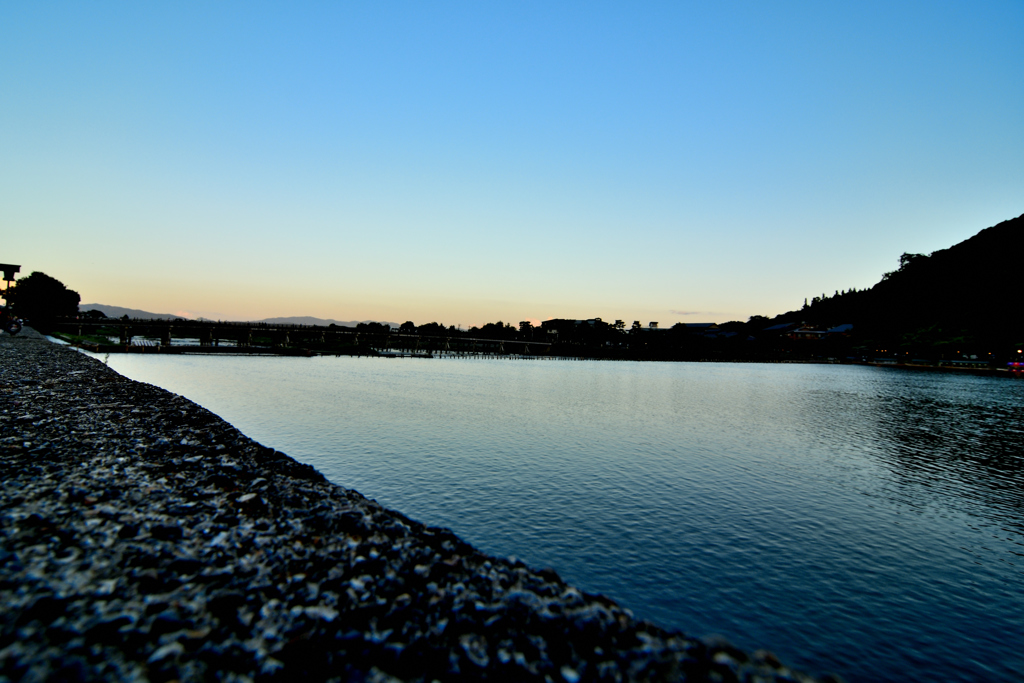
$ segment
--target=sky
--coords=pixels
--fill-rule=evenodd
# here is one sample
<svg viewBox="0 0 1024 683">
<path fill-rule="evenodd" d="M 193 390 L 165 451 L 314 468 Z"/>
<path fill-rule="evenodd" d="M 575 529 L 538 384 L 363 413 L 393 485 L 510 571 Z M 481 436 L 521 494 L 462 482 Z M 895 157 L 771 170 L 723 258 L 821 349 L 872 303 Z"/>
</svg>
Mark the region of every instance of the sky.
<svg viewBox="0 0 1024 683">
<path fill-rule="evenodd" d="M 934 252 L 1024 211 L 1024 4 L 1019 2 L 674 2 L 182 2 L 0 3 L 0 261 L 57 277 L 89 302 L 227 320 L 306 315 L 324 318 L 470 325 L 563 317 L 675 322 L 722 322 L 798 309 L 806 297 L 872 285 L 907 252 Z"/>
</svg>

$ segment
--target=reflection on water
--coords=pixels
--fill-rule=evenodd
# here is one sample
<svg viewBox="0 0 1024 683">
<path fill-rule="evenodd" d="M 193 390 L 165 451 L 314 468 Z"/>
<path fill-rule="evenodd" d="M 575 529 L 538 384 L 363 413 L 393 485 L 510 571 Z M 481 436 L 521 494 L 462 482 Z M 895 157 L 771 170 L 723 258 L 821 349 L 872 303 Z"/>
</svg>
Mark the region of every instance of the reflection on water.
<svg viewBox="0 0 1024 683">
<path fill-rule="evenodd" d="M 611 595 L 641 617 L 697 635 L 722 634 L 748 650 L 765 646 L 802 669 L 838 672 L 850 681 L 932 678 L 941 680 L 1020 679 L 1024 663 L 1024 433 L 1021 426 L 1024 381 L 837 366 L 260 358 L 111 355 L 110 366 L 131 377 L 167 387 L 213 410 L 256 439 L 314 465 L 332 479 L 424 522 L 448 526 L 488 553 L 518 556 L 534 566 L 554 566 L 565 578 L 587 590 Z"/>
<path fill-rule="evenodd" d="M 902 486 L 889 488 L 891 497 L 901 496 L 908 503 L 927 496 L 923 488 L 935 490 L 955 509 L 995 523 L 1012 526 L 1017 534 L 1024 532 L 1021 482 L 1024 471 L 1024 431 L 1021 427 L 1021 406 L 996 402 L 976 403 L 959 391 L 954 392 L 960 396 L 941 396 L 913 394 L 903 399 L 878 402 L 879 426 L 885 429 L 888 449 L 880 454 L 886 460 Z M 1000 380 L 989 380 L 997 391 L 1005 382 Z M 912 487 L 912 493 L 903 495 L 901 488 Z"/>
</svg>

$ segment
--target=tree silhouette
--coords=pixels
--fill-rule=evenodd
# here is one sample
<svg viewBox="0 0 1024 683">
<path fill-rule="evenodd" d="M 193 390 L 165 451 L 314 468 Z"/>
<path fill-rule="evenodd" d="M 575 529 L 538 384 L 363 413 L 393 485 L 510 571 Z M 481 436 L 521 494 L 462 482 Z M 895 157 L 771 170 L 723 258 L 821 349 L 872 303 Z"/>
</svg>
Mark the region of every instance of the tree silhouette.
<svg viewBox="0 0 1024 683">
<path fill-rule="evenodd" d="M 78 292 L 68 289 L 61 281 L 36 270 L 28 276 L 17 281 L 10 292 L 9 300 L 15 313 L 27 321 L 36 324 L 44 324 L 57 318 L 74 317 L 78 314 L 78 306 L 80 299 Z"/>
<path fill-rule="evenodd" d="M 436 322 L 430 322 L 417 327 L 416 330 L 420 335 L 431 336 L 444 336 L 446 329 L 444 326 Z"/>
</svg>

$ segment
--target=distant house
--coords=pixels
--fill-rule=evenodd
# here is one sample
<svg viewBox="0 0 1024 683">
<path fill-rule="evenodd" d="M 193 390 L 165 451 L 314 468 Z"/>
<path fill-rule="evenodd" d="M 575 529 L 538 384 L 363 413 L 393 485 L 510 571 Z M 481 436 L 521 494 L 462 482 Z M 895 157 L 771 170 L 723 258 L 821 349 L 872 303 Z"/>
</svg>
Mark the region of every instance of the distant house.
<svg viewBox="0 0 1024 683">
<path fill-rule="evenodd" d="M 814 329 L 810 326 L 804 326 L 790 332 L 788 336 L 794 340 L 820 340 L 828 335 L 828 331 Z"/>
<path fill-rule="evenodd" d="M 606 323 L 599 317 L 584 320 L 580 319 L 550 319 L 542 322 L 540 327 L 542 333 L 554 336 L 557 339 L 565 339 L 566 335 L 572 337 L 590 328 L 601 329 L 611 327 L 610 323 Z"/>
<path fill-rule="evenodd" d="M 848 336 L 853 328 L 853 324 L 842 324 L 829 329 L 827 332 L 830 335 L 841 335 Z"/>
<path fill-rule="evenodd" d="M 561 331 L 565 331 L 570 329 L 574 329 L 578 321 L 567 319 L 551 319 L 541 322 L 541 331 L 548 334 L 556 335 Z"/>
<path fill-rule="evenodd" d="M 718 330 L 718 325 L 715 323 L 679 323 L 674 327 L 679 328 L 681 325 L 687 332 L 694 333 L 704 333 L 713 332 Z"/>
<path fill-rule="evenodd" d="M 801 326 L 796 323 L 782 323 L 780 324 L 773 325 L 762 330 L 762 333 L 773 334 L 784 334 Z"/>
</svg>

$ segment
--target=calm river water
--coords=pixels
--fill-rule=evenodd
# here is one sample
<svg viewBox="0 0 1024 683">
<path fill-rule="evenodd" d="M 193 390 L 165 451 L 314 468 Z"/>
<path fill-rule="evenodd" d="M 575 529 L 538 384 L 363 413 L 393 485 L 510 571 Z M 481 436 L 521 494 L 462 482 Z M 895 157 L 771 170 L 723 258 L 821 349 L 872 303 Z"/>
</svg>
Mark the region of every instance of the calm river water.
<svg viewBox="0 0 1024 683">
<path fill-rule="evenodd" d="M 837 672 L 849 680 L 1022 680 L 1024 669 L 1024 381 L 858 367 L 803 365 L 111 355 L 108 363 L 123 375 L 171 389 L 214 411 L 253 438 L 315 466 L 332 480 L 428 524 L 448 526 L 486 553 L 517 556 L 535 567 L 551 567 L 584 590 L 609 595 L 641 617 L 695 635 L 721 634 L 747 650 L 765 647 L 799 668 L 816 673 Z"/>
</svg>

